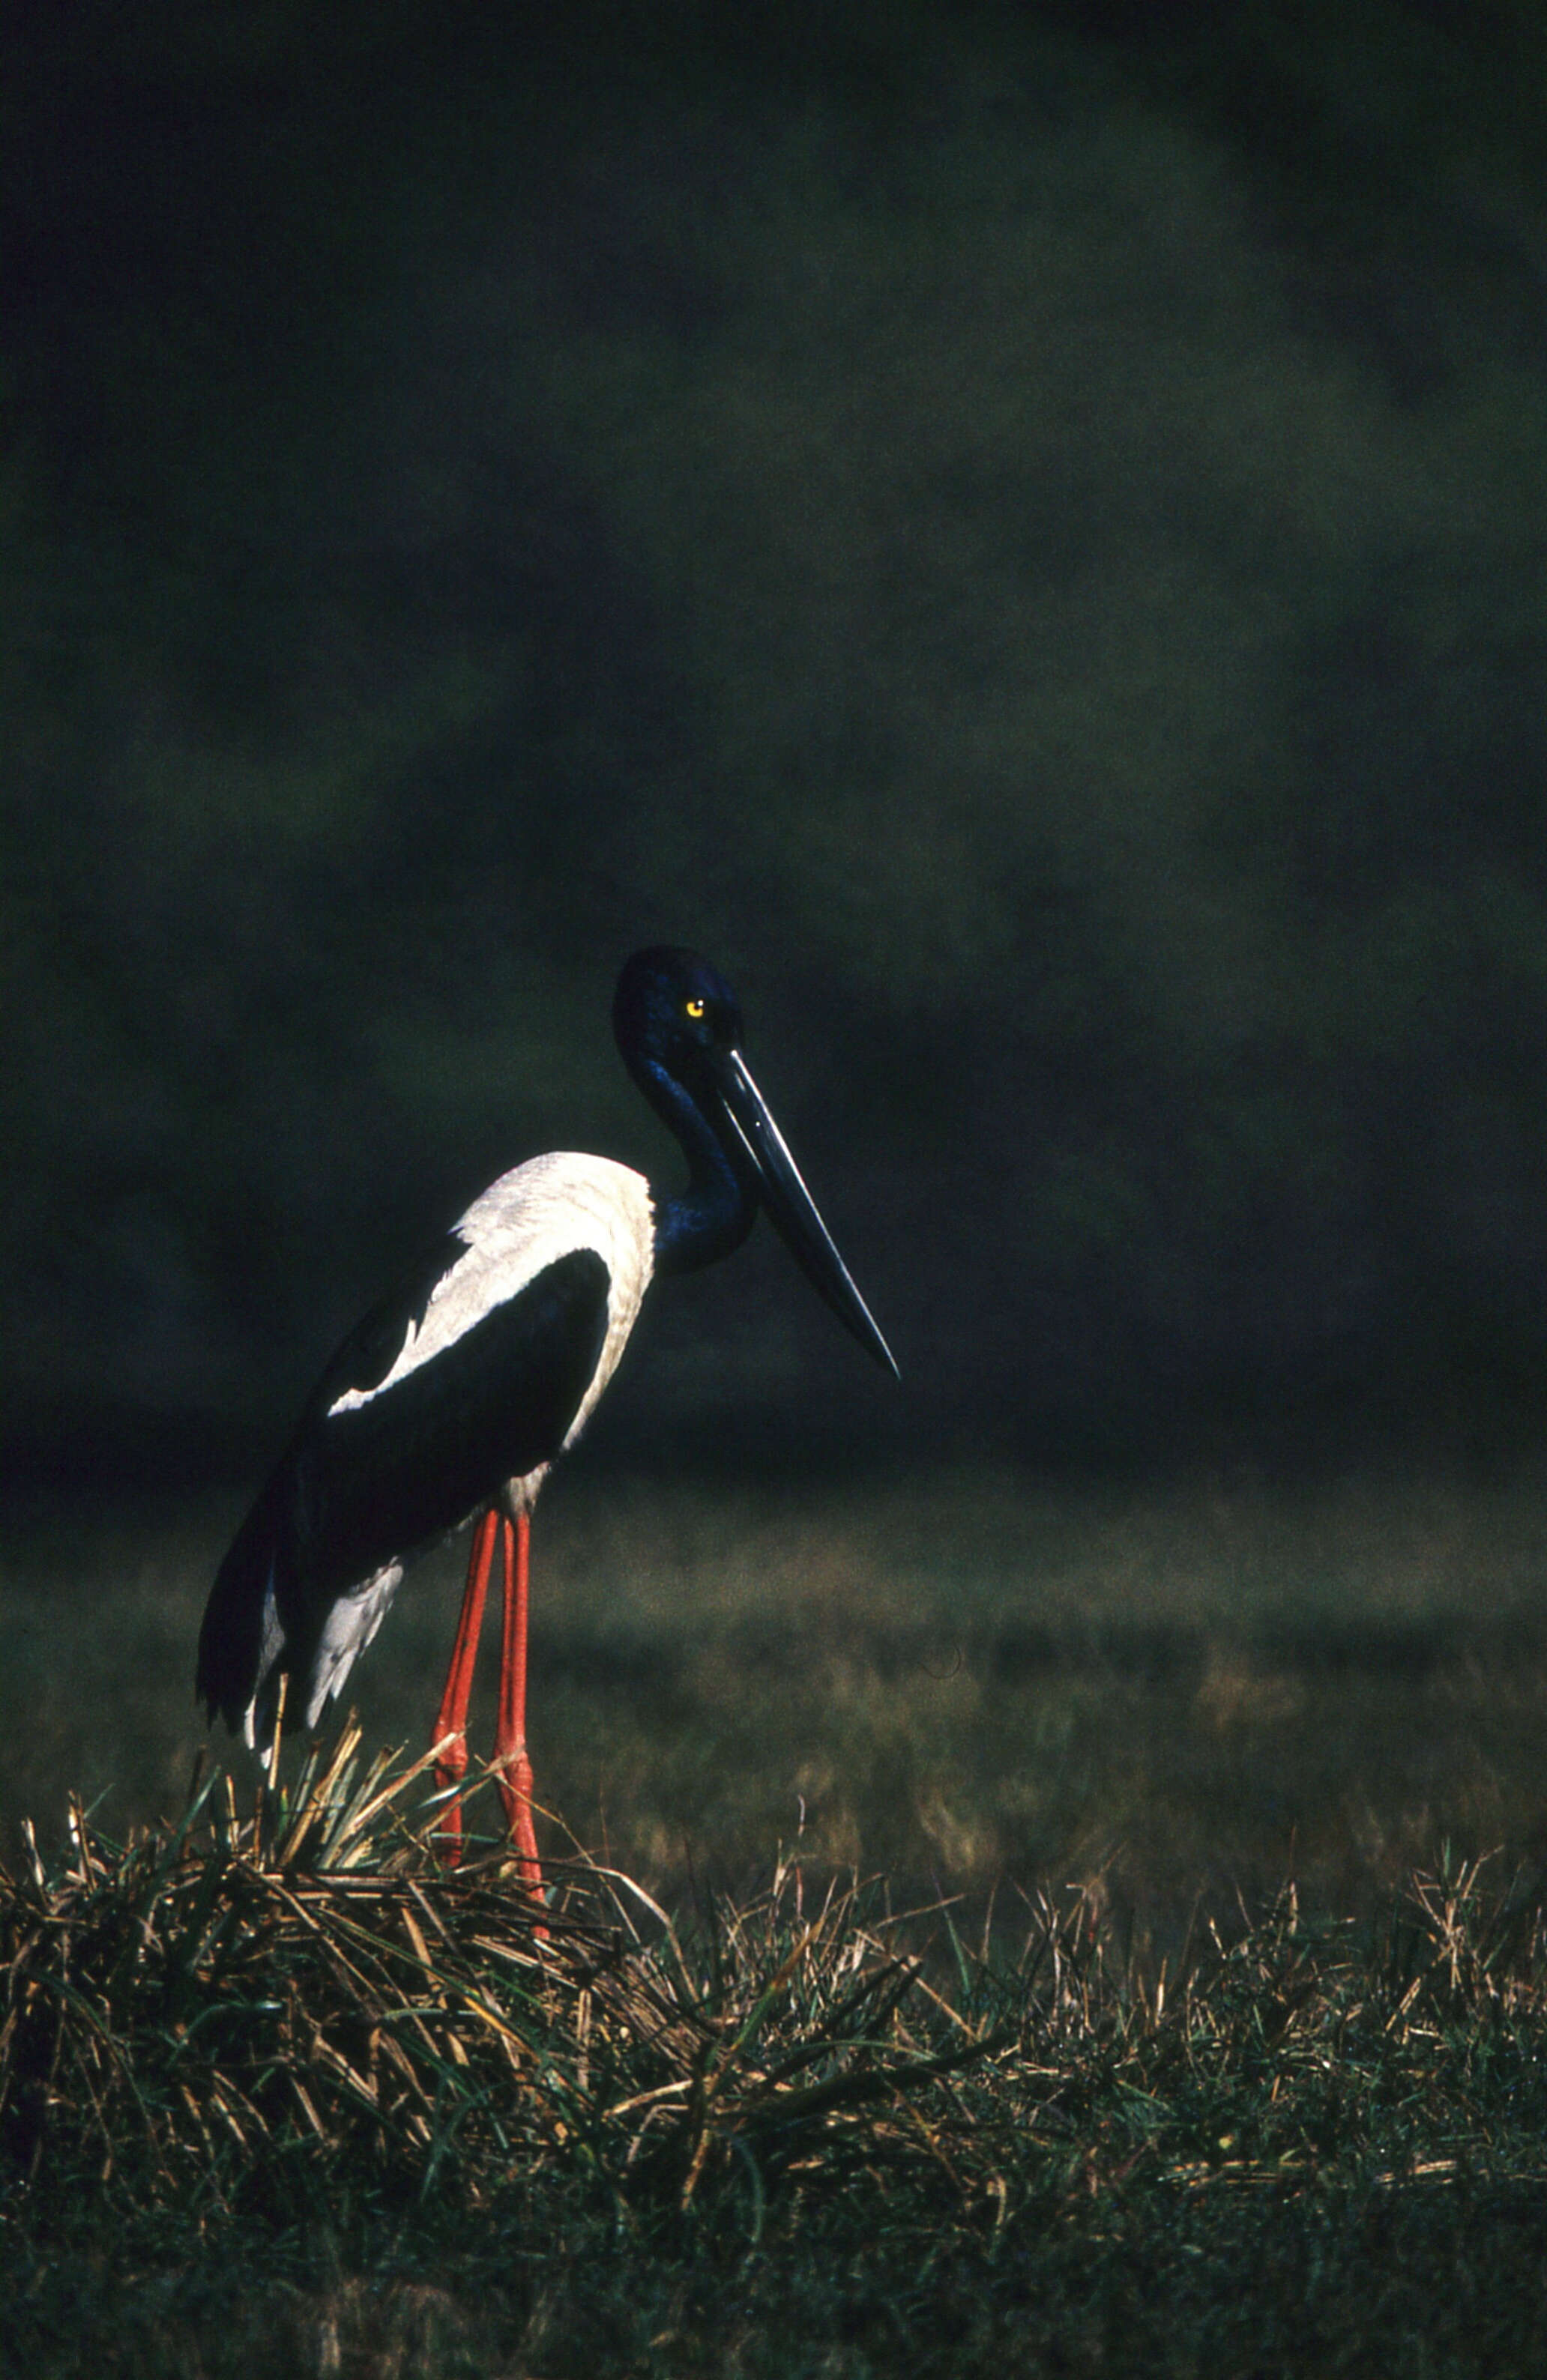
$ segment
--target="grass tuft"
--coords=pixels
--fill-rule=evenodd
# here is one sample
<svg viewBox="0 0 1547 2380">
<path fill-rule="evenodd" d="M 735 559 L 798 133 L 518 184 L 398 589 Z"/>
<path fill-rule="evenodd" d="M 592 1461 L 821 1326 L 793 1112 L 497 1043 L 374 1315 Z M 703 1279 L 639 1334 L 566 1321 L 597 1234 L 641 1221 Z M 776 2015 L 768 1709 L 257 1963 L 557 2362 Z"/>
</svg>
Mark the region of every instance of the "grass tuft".
<svg viewBox="0 0 1547 2380">
<path fill-rule="evenodd" d="M 35 2202 L 90 2184 L 99 2197 L 219 2218 L 285 2199 L 307 2180 L 364 2174 L 374 2192 L 451 2192 L 468 2207 L 579 2167 L 614 2196 L 622 2220 L 638 2203 L 690 2204 L 716 2171 L 745 2179 L 759 2222 L 768 2182 L 804 2159 L 840 2163 L 844 2145 L 884 2131 L 897 2105 L 993 2046 L 922 1982 L 923 1960 L 894 1947 L 900 1925 L 855 1884 L 832 1881 L 811 1909 L 800 1868 L 782 1859 L 766 1891 L 741 1908 L 712 1895 L 688 1943 L 644 1888 L 589 1860 L 551 1863 L 543 1904 L 522 1889 L 503 1843 L 485 1846 L 451 1871 L 435 1855 L 441 1803 L 411 1806 L 429 1759 L 365 1758 L 353 1718 L 331 1748 L 314 1748 L 292 1788 L 260 1790 L 244 1815 L 226 1773 L 199 1782 L 182 1819 L 111 1844 L 71 1801 L 67 1853 L 50 1869 L 28 1829 L 22 1872 L 0 1876 L 6 2017 L 0 2042 L 0 2140 Z"/>
<path fill-rule="evenodd" d="M 1547 2155 L 1547 1914 L 1539 1885 L 1470 1860 L 1412 1875 L 1373 1924 L 1310 1922 L 1291 1883 L 1261 1910 L 1199 1911 L 1175 1960 L 1126 1946 L 1099 1885 L 1008 1897 L 968 1921 L 959 1903 L 895 1911 L 885 1888 L 780 1855 L 761 1888 L 740 1900 L 706 1888 L 679 1914 L 591 1859 L 553 1864 L 540 1905 L 494 1840 L 444 1869 L 421 1761 L 366 1755 L 354 1719 L 282 1790 L 262 1785 L 246 1810 L 223 1772 L 198 1779 L 182 1817 L 110 1842 L 72 1802 L 67 1848 L 0 1874 L 0 2266 L 29 2373 L 85 2371 L 112 2334 L 114 2368 L 171 2374 L 231 2371 L 845 2372 L 908 2367 L 989 2373 L 1013 2347 L 1029 2368 L 1103 2368 L 1119 2325 L 1131 2368 L 1310 2370 L 1379 2271 L 1426 2286 L 1394 2323 L 1392 2344 L 1459 2372 L 1486 2333 L 1496 2355 L 1535 2324 Z M 1435 2275 L 1474 2273 L 1483 2226 L 1490 2286 L 1449 2360 Z M 1265 2326 L 1274 2355 L 1240 2362 Z"/>
</svg>

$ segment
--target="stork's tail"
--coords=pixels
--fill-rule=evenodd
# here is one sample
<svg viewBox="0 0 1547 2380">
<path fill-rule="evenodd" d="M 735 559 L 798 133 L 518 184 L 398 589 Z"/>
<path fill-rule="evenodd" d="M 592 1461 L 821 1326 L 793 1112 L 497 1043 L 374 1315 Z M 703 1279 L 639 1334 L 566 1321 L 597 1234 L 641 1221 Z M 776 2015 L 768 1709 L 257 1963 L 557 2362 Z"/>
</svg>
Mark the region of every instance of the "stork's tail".
<svg viewBox="0 0 1547 2380">
<path fill-rule="evenodd" d="M 200 1634 L 195 1688 L 212 1723 L 218 1712 L 231 1730 L 260 1750 L 265 1750 L 272 1730 L 285 1633 L 277 1609 L 277 1582 L 284 1541 L 272 1482 L 243 1524 L 219 1569 L 206 1606 Z"/>
</svg>

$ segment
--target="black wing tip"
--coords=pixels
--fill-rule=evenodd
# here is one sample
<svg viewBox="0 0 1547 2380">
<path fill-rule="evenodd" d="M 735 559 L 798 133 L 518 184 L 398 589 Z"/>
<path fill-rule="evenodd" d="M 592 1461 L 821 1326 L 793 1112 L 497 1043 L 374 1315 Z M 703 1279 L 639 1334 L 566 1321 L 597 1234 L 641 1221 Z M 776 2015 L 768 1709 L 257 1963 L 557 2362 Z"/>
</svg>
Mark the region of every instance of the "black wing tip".
<svg viewBox="0 0 1547 2380">
<path fill-rule="evenodd" d="M 242 1697 L 240 1686 L 216 1674 L 213 1665 L 201 1645 L 194 1682 L 194 1700 L 201 1706 L 206 1727 L 213 1729 L 217 1718 L 223 1720 L 233 1738 L 240 1735 L 243 1717 L 249 1698 Z"/>
<path fill-rule="evenodd" d="M 195 1700 L 202 1705 L 207 1726 L 221 1717 L 234 1738 L 243 1733 L 245 1715 L 258 1685 L 263 1596 L 272 1562 L 263 1499 L 260 1499 L 224 1558 L 210 1592 L 201 1625 L 193 1685 Z"/>
</svg>

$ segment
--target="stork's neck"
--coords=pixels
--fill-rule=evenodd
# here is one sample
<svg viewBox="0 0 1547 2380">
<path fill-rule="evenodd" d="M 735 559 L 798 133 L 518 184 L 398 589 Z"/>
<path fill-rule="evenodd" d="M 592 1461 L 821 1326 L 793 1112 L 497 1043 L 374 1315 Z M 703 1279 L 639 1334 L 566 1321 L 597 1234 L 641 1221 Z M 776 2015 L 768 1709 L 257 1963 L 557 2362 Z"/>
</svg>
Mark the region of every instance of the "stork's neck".
<svg viewBox="0 0 1547 2380">
<path fill-rule="evenodd" d="M 648 1099 L 679 1140 L 688 1165 L 688 1185 L 680 1196 L 665 1198 L 651 1185 L 655 1215 L 653 1252 L 655 1269 L 661 1273 L 692 1270 L 729 1255 L 745 1241 L 755 1219 L 758 1204 L 755 1191 L 688 1092 L 664 1070 L 646 1063 L 636 1075 Z"/>
</svg>

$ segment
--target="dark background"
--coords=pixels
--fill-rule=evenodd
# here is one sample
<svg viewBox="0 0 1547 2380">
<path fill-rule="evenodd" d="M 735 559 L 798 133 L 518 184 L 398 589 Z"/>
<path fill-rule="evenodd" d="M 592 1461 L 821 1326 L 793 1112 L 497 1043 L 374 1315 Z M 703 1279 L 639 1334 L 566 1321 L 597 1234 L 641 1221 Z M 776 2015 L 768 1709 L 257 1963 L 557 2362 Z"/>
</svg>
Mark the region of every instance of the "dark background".
<svg viewBox="0 0 1547 2380">
<path fill-rule="evenodd" d="M 545 1146 L 594 1148 L 668 1173 L 676 1162 L 613 1055 L 606 1013 L 616 964 L 641 941 L 685 940 L 714 956 L 742 991 L 751 1057 L 906 1371 L 899 1393 L 841 1338 L 767 1233 L 732 1267 L 664 1291 L 595 1430 L 597 1459 L 1165 1463 L 1215 1449 L 1339 1463 L 1396 1443 L 1491 1456 L 1536 1432 L 1547 1370 L 1547 33 L 1535 6 L 564 7 L 419 5 L 49 4 L 11 14 L 2 112 L 5 457 L 0 483 L 3 1450 L 14 1482 L 193 1485 L 260 1467 L 340 1330 L 496 1172 Z"/>
</svg>

